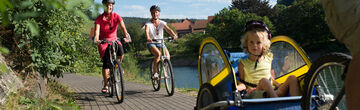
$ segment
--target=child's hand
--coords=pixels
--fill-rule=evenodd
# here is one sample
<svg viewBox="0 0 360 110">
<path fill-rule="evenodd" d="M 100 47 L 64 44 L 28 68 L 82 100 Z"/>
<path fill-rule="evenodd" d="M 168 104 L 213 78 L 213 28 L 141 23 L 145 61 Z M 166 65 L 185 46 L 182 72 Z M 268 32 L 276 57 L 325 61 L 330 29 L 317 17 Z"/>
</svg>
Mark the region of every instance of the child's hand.
<svg viewBox="0 0 360 110">
<path fill-rule="evenodd" d="M 256 90 L 256 88 L 250 88 L 246 89 L 247 94 L 249 94 Z"/>
</svg>

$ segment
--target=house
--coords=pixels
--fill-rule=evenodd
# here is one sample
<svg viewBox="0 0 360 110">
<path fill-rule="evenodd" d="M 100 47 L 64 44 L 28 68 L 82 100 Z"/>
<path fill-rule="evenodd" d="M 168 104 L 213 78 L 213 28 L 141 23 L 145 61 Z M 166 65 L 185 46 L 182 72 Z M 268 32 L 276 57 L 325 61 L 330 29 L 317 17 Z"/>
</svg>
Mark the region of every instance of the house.
<svg viewBox="0 0 360 110">
<path fill-rule="evenodd" d="M 182 20 L 184 21 L 180 23 L 170 23 L 170 25 L 174 27 L 176 31 L 176 32 L 178 35 L 180 37 L 186 34 L 191 33 L 192 33 L 191 26 L 192 25 L 193 25 L 192 21 L 188 20 L 190 19 L 184 19 L 186 20 Z"/>
<path fill-rule="evenodd" d="M 211 22 L 214 18 L 216 16 L 208 16 L 208 19 L 206 20 L 197 20 L 194 22 L 190 21 L 189 19 L 185 19 L 183 22 L 179 23 L 170 23 L 171 26 L 173 26 L 178 34 L 179 38 L 186 34 L 191 33 L 196 33 L 200 32 L 205 33 L 205 29 L 206 29 L 208 23 L 212 23 Z"/>
</svg>

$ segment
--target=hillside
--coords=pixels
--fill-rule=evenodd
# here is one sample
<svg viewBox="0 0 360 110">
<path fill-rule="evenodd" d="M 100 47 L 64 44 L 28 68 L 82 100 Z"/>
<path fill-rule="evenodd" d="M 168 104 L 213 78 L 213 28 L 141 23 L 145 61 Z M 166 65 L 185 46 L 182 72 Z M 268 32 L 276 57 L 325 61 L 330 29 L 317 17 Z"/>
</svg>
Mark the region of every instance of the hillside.
<svg viewBox="0 0 360 110">
<path fill-rule="evenodd" d="M 143 23 L 149 20 L 151 18 L 147 18 L 133 17 L 123 17 L 125 24 L 138 23 Z M 163 19 L 159 18 L 162 20 L 168 23 L 174 23 L 181 22 L 185 19 Z M 194 22 L 195 21 L 199 19 L 188 19 L 190 20 Z"/>
</svg>

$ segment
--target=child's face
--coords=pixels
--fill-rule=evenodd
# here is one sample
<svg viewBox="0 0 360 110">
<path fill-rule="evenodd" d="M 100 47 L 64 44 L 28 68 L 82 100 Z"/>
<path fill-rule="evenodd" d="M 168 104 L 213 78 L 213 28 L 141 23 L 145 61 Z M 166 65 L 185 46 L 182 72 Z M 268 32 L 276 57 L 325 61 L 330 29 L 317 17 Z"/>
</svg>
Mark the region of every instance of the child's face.
<svg viewBox="0 0 360 110">
<path fill-rule="evenodd" d="M 263 49 L 263 41 L 261 41 L 260 37 L 255 33 L 253 33 L 249 36 L 247 37 L 249 37 L 247 43 L 248 41 L 248 50 L 251 54 L 260 55 Z"/>
<path fill-rule="evenodd" d="M 156 19 L 155 20 L 159 18 L 160 14 L 161 13 L 157 10 L 152 10 L 150 11 L 151 13 L 152 19 Z"/>
</svg>

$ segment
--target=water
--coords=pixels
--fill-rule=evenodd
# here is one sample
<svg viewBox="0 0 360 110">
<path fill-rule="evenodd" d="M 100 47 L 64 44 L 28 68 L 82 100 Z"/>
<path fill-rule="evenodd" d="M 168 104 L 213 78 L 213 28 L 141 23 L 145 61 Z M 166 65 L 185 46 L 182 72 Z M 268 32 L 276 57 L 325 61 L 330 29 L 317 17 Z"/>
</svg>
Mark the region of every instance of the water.
<svg viewBox="0 0 360 110">
<path fill-rule="evenodd" d="M 178 88 L 194 88 L 199 89 L 199 78 L 198 71 L 197 67 L 191 66 L 182 66 L 180 67 L 174 67 L 174 73 L 175 87 Z"/>
</svg>

